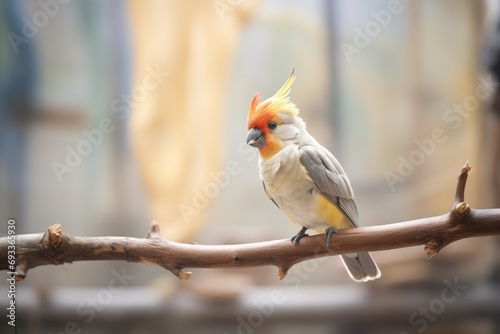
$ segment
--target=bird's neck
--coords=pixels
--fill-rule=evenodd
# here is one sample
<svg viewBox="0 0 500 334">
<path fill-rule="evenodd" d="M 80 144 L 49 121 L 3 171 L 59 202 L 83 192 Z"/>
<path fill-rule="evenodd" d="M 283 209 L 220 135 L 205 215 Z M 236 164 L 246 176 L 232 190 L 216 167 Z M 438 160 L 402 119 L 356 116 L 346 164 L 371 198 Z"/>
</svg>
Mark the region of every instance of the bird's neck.
<svg viewBox="0 0 500 334">
<path fill-rule="evenodd" d="M 261 148 L 259 148 L 259 153 L 261 158 L 263 159 L 267 159 L 273 156 L 278 153 L 282 149 L 284 145 L 283 144 L 280 140 L 273 136 L 267 136 L 265 146 Z"/>
</svg>

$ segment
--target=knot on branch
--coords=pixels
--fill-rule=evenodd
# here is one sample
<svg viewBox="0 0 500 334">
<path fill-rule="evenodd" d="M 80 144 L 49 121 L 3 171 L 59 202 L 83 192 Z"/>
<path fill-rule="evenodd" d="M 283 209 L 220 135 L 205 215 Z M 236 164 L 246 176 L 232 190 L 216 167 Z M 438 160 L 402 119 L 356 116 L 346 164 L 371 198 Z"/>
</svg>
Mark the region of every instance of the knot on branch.
<svg viewBox="0 0 500 334">
<path fill-rule="evenodd" d="M 54 248 L 58 248 L 61 244 L 63 240 L 63 236 L 62 229 L 60 224 L 54 224 L 48 228 L 48 236 L 50 244 L 53 245 Z"/>
<path fill-rule="evenodd" d="M 147 237 L 149 239 L 157 239 L 164 240 L 160 233 L 160 227 L 157 221 L 152 221 L 150 227 Z"/>
<path fill-rule="evenodd" d="M 192 272 L 188 272 L 180 271 L 177 273 L 177 277 L 181 280 L 179 281 L 183 282 L 191 278 L 192 276 Z"/>
<path fill-rule="evenodd" d="M 289 268 L 287 268 L 279 266 L 278 268 L 278 272 L 276 277 L 278 280 L 282 280 L 286 277 Z"/>
<path fill-rule="evenodd" d="M 435 255 L 441 250 L 443 243 L 437 239 L 432 239 L 427 242 L 426 243 L 424 249 L 426 253 L 426 258 L 429 259 L 433 257 Z"/>
<path fill-rule="evenodd" d="M 464 223 L 469 215 L 470 211 L 470 208 L 468 204 L 464 202 L 461 202 L 454 204 L 449 214 L 450 223 L 454 225 L 460 224 Z"/>
<path fill-rule="evenodd" d="M 16 271 L 17 273 L 15 277 L 16 282 L 20 282 L 23 281 L 29 268 L 27 265 L 26 261 L 22 260 L 21 262 L 20 260 L 16 266 Z"/>
<path fill-rule="evenodd" d="M 282 261 L 282 262 L 277 264 L 278 270 L 278 272 L 276 278 L 279 280 L 283 280 L 287 276 L 288 272 L 293 265 L 294 264 L 287 261 Z"/>
<path fill-rule="evenodd" d="M 73 262 L 73 258 L 71 250 L 71 245 L 68 236 L 63 233 L 62 229 L 60 224 L 55 224 L 50 226 L 43 236 L 39 243 L 39 247 L 41 251 L 53 264 L 58 265 L 68 262 L 70 263 Z"/>
</svg>

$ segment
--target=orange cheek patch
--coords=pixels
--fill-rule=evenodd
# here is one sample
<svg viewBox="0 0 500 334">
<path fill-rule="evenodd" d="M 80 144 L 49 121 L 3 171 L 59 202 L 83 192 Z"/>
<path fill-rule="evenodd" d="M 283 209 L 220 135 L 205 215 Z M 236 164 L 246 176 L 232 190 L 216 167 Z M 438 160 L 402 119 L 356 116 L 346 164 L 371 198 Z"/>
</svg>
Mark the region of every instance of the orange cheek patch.
<svg viewBox="0 0 500 334">
<path fill-rule="evenodd" d="M 275 137 L 268 134 L 266 134 L 265 139 L 266 142 L 264 147 L 260 148 L 259 152 L 262 158 L 266 159 L 274 155 L 279 152 L 282 148 L 282 143 Z"/>
</svg>

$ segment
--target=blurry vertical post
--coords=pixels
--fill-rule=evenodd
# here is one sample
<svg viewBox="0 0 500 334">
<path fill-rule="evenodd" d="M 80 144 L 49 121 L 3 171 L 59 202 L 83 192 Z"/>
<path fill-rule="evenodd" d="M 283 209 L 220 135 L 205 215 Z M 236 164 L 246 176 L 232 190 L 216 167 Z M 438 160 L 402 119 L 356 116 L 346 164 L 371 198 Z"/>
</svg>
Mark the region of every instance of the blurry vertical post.
<svg viewBox="0 0 500 334">
<path fill-rule="evenodd" d="M 11 31 L 7 34 L 8 41 L 15 54 L 19 53 L 20 44 L 26 44 L 38 34 L 40 30 L 44 28 L 50 21 L 53 18 L 59 13 L 62 5 L 68 4 L 72 0 L 38 0 L 39 9 L 32 14 L 30 18 L 23 15 L 20 19 L 22 23 L 20 29 L 20 35 Z"/>
<path fill-rule="evenodd" d="M 384 28 L 386 28 L 391 23 L 394 16 L 400 14 L 404 8 L 400 0 L 390 0 L 387 4 L 387 8 L 376 11 L 374 10 L 370 11 L 370 15 L 373 19 L 366 22 L 362 30 L 359 26 L 354 26 L 353 30 L 354 32 L 354 36 L 351 43 L 341 42 L 339 46 L 348 64 L 352 63 L 352 55 L 361 53 L 361 50 L 367 47 L 371 44 L 372 40 L 378 37 Z"/>
<path fill-rule="evenodd" d="M 88 156 L 93 152 L 94 148 L 100 146 L 103 142 L 105 136 L 110 134 L 116 129 L 115 125 L 110 117 L 104 117 L 98 122 L 98 126 L 89 130 L 85 129 L 81 132 L 84 138 L 77 142 L 75 146 L 66 145 L 65 149 L 67 153 L 63 162 L 55 161 L 51 163 L 52 168 L 59 182 L 62 182 L 65 174 L 70 173 L 82 163 L 84 157 Z M 110 105 L 110 109 L 112 113 L 117 113 L 120 120 L 126 119 L 129 110 L 137 104 L 145 100 L 150 92 L 156 89 L 170 73 L 163 70 L 157 65 L 155 68 L 148 66 L 146 69 L 147 74 L 143 77 L 141 84 L 134 86 L 129 94 L 121 94 L 121 96 L 113 100 Z"/>
</svg>

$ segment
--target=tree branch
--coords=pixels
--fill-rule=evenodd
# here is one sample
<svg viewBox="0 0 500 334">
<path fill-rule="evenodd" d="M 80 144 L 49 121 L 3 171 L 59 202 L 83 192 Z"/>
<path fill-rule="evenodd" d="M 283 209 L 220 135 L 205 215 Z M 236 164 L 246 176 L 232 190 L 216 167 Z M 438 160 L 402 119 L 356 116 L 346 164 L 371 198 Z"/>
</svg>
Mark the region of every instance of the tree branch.
<svg viewBox="0 0 500 334">
<path fill-rule="evenodd" d="M 26 234 L 16 236 L 16 280 L 23 280 L 29 269 L 44 265 L 57 265 L 78 261 L 101 260 L 119 260 L 160 266 L 170 271 L 183 281 L 191 277 L 191 273 L 183 271 L 184 268 L 237 268 L 273 265 L 278 268 L 278 278 L 283 279 L 292 266 L 307 259 L 364 251 L 376 251 L 423 245 L 429 259 L 450 243 L 465 238 L 495 235 L 500 235 L 500 209 L 471 209 L 464 201 L 465 187 L 470 166 L 466 163 L 458 177 L 454 201 L 451 210 L 444 215 L 379 226 L 364 227 L 339 230 L 339 234 L 332 236 L 331 248 L 326 250 L 324 234 L 302 238 L 298 247 L 293 246 L 289 239 L 237 245 L 211 245 L 186 244 L 169 241 L 160 236 L 158 223 L 152 222 L 147 238 L 115 237 L 85 237 L 71 236 L 62 232 L 60 224 L 53 225 L 43 234 Z M 0 239 L 0 257 L 7 258 L 9 242 L 6 236 Z M 1 261 L 0 270 L 9 270 L 8 263 Z"/>
</svg>

